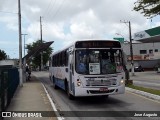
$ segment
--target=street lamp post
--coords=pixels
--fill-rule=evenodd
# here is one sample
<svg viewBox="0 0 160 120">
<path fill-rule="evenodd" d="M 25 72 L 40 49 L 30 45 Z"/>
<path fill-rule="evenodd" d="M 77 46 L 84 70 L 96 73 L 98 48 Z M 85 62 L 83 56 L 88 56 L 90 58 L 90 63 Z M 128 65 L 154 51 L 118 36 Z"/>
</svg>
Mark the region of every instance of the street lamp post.
<svg viewBox="0 0 160 120">
<path fill-rule="evenodd" d="M 114 34 L 119 35 L 123 38 L 125 37 L 119 33 L 116 33 Z"/>
<path fill-rule="evenodd" d="M 122 36 L 120 37 L 124 38 L 124 42 L 129 43 L 129 41 L 127 41 L 127 40 L 123 35 L 119 33 L 114 33 L 117 35 Z"/>
</svg>

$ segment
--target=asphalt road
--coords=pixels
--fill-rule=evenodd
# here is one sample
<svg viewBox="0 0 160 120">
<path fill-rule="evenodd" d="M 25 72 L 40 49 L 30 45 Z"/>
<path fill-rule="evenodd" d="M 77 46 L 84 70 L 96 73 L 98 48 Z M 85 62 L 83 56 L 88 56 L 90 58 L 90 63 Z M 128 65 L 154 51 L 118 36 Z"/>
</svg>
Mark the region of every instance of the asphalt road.
<svg viewBox="0 0 160 120">
<path fill-rule="evenodd" d="M 59 114 L 66 120 L 116 120 L 159 120 L 159 118 L 155 117 L 133 117 L 136 113 L 140 112 L 140 115 L 146 113 L 147 110 L 149 114 L 152 114 L 154 110 L 154 113 L 160 115 L 160 103 L 130 92 L 126 91 L 125 94 L 119 95 L 109 96 L 109 98 L 95 97 L 85 97 L 77 98 L 74 100 L 69 100 L 65 92 L 66 91 L 60 90 L 62 89 L 55 90 L 53 87 L 52 83 L 50 82 L 48 72 L 34 72 L 33 75 L 34 75 L 44 84 L 52 99 L 55 104 L 58 111 L 63 111 Z M 109 112 L 110 116 L 111 117 L 106 117 L 107 111 Z M 82 112 L 77 112 L 75 111 L 84 111 Z M 95 112 L 90 112 L 90 111 L 94 111 Z M 67 112 L 64 111 L 69 111 Z M 88 117 L 85 116 L 90 116 Z"/>
<path fill-rule="evenodd" d="M 133 80 L 133 84 L 139 86 L 146 87 L 154 89 L 160 90 L 160 73 L 158 73 L 155 71 L 149 71 L 145 72 L 135 72 L 135 76 L 130 75 L 130 79 Z"/>
</svg>

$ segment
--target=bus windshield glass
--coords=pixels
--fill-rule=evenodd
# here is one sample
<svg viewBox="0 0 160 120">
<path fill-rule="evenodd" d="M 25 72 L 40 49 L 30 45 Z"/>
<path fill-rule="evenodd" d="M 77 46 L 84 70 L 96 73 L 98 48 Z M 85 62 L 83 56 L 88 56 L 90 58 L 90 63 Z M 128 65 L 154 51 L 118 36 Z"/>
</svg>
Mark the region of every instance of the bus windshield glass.
<svg viewBox="0 0 160 120">
<path fill-rule="evenodd" d="M 75 61 L 76 59 L 75 66 L 76 72 L 80 74 L 113 74 L 124 71 L 123 70 L 123 64 L 122 51 L 119 49 L 83 49 L 79 50 L 76 50 L 76 56 Z"/>
</svg>

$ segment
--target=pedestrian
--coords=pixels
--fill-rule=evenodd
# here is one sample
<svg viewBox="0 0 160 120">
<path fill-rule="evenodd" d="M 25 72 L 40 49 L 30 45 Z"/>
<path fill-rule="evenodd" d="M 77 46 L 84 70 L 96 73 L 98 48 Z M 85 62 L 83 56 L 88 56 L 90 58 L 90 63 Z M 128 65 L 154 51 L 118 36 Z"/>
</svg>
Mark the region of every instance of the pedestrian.
<svg viewBox="0 0 160 120">
<path fill-rule="evenodd" d="M 26 66 L 26 80 L 30 81 L 31 76 L 29 75 L 31 75 L 31 71 L 29 67 L 30 66 Z"/>
</svg>

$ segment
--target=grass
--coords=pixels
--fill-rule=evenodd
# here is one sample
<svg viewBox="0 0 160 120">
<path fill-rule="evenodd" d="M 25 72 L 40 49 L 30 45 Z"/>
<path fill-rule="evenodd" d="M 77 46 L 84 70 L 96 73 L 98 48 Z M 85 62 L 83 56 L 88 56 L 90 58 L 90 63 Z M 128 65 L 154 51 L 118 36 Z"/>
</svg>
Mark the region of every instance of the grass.
<svg viewBox="0 0 160 120">
<path fill-rule="evenodd" d="M 135 89 L 146 92 L 157 95 L 160 95 L 160 90 L 153 89 L 149 88 L 140 87 L 140 86 L 131 85 L 127 85 L 127 87 Z"/>
</svg>

